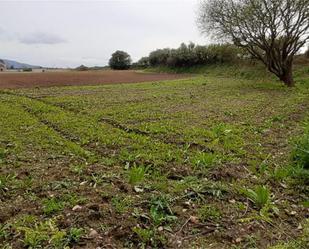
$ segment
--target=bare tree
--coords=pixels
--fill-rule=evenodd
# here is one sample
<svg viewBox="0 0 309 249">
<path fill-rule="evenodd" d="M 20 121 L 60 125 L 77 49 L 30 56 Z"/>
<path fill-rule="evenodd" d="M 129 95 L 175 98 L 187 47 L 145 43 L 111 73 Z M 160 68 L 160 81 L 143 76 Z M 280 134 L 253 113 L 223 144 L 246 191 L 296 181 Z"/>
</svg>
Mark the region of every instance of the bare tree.
<svg viewBox="0 0 309 249">
<path fill-rule="evenodd" d="M 294 86 L 294 82 L 292 73 L 293 69 L 293 60 L 295 55 L 306 43 L 309 39 L 308 28 L 309 30 L 309 0 L 202 0 L 198 17 L 198 24 L 200 29 L 204 34 L 209 32 L 217 38 L 230 40 L 236 45 L 244 48 L 255 58 L 261 61 L 267 66 L 268 70 L 274 74 L 289 87 Z"/>
</svg>

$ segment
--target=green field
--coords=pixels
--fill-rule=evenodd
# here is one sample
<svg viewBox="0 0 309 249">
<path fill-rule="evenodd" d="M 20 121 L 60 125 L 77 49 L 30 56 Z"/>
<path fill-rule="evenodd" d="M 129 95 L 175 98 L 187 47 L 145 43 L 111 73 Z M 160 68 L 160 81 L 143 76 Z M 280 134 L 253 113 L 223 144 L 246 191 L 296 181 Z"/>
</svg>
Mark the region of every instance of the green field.
<svg viewBox="0 0 309 249">
<path fill-rule="evenodd" d="M 269 77 L 259 80 L 241 75 L 230 77 L 223 75 L 195 76 L 189 79 L 163 82 L 76 87 L 46 88 L 18 90 L 1 90 L 0 97 L 0 245 L 5 248 L 154 248 L 307 248 L 309 233 L 308 208 L 308 172 L 296 166 L 292 156 L 308 124 L 309 110 L 309 70 L 305 69 L 296 73 L 297 87 L 290 90 Z"/>
</svg>

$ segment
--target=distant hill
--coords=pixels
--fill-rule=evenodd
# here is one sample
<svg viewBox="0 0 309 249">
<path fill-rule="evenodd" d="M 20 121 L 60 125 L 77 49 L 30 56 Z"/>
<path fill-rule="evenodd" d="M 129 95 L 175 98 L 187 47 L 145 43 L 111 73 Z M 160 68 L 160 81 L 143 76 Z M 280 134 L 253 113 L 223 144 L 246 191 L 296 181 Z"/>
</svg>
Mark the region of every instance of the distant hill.
<svg viewBox="0 0 309 249">
<path fill-rule="evenodd" d="M 15 69 L 21 69 L 30 68 L 35 69 L 42 68 L 41 66 L 37 66 L 28 64 L 22 63 L 16 61 L 3 59 L 3 60 L 5 63 L 8 69 L 14 68 Z"/>
</svg>

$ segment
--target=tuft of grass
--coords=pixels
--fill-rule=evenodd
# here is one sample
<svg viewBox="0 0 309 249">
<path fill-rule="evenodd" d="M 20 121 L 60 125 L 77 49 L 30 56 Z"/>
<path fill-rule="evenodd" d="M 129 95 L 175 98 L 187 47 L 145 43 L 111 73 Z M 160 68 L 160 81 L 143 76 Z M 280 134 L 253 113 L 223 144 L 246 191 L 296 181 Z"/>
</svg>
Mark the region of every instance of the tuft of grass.
<svg viewBox="0 0 309 249">
<path fill-rule="evenodd" d="M 302 185 L 308 185 L 309 181 L 309 121 L 308 121 L 306 122 L 305 123 L 305 131 L 303 136 L 302 137 L 296 138 L 294 150 L 292 152 L 292 156 L 294 167 L 293 172 L 292 170 L 293 176 L 293 177 L 297 179 Z"/>
<path fill-rule="evenodd" d="M 44 199 L 43 202 L 43 210 L 44 214 L 48 215 L 59 212 L 59 211 L 63 210 L 64 206 L 64 202 L 58 199 L 53 197 L 54 198 L 48 199 Z"/>
<path fill-rule="evenodd" d="M 67 235 L 66 231 L 59 229 L 53 219 L 51 219 L 46 221 L 32 224 L 27 226 L 17 226 L 16 229 L 23 233 L 23 243 L 25 247 L 30 248 L 44 248 L 49 244 L 54 248 L 63 248 L 68 245 Z"/>
<path fill-rule="evenodd" d="M 308 129 L 308 130 L 304 136 L 300 138 L 296 141 L 295 147 L 292 153 L 292 157 L 295 164 L 301 167 L 306 170 L 309 170 L 309 128 Z M 308 126 L 309 127 L 309 123 Z"/>
<path fill-rule="evenodd" d="M 7 151 L 4 149 L 0 147 L 0 164 L 4 162 L 6 157 Z"/>
<path fill-rule="evenodd" d="M 259 209 L 261 209 L 265 206 L 271 202 L 271 193 L 267 186 L 257 186 L 254 190 L 250 189 L 246 189 L 245 188 L 244 193 L 249 200 Z"/>
<path fill-rule="evenodd" d="M 112 205 L 117 213 L 120 214 L 122 214 L 126 212 L 131 207 L 132 203 L 132 202 L 131 198 L 127 197 L 114 196 L 111 201 Z"/>
<path fill-rule="evenodd" d="M 279 181 L 283 181 L 287 179 L 292 176 L 293 172 L 293 167 L 287 166 L 285 167 L 277 167 L 271 172 L 271 176 L 274 180 Z"/>
<path fill-rule="evenodd" d="M 72 165 L 70 168 L 70 170 L 74 173 L 78 175 L 82 175 L 85 169 L 85 165 L 79 164 L 77 165 Z"/>
<path fill-rule="evenodd" d="M 215 154 L 211 153 L 199 152 L 198 154 L 194 156 L 192 160 L 192 164 L 197 168 L 203 169 L 212 167 L 216 162 L 217 158 L 217 156 Z"/>
<path fill-rule="evenodd" d="M 84 234 L 84 230 L 81 228 L 76 228 L 74 227 L 70 229 L 67 236 L 68 243 L 71 244 L 77 243 L 79 242 L 82 235 Z"/>
<path fill-rule="evenodd" d="M 199 219 L 203 222 L 210 221 L 218 221 L 221 217 L 222 216 L 221 211 L 217 208 L 213 206 L 209 205 L 205 205 L 198 209 L 198 215 Z"/>
<path fill-rule="evenodd" d="M 133 185 L 136 185 L 140 183 L 144 180 L 146 172 L 147 172 L 147 168 L 143 166 L 139 166 L 133 165 L 135 166 L 130 169 L 129 170 L 128 176 L 129 180 L 129 183 Z"/>
<path fill-rule="evenodd" d="M 177 220 L 177 218 L 173 213 L 170 206 L 168 198 L 164 196 L 160 196 L 152 199 L 150 209 L 150 216 L 152 220 L 154 226 L 159 226 L 164 224 L 168 224 Z"/>
<path fill-rule="evenodd" d="M 144 229 L 139 227 L 135 227 L 132 229 L 134 233 L 138 236 L 139 241 L 140 241 L 144 244 L 145 244 L 149 243 L 154 236 L 154 231 L 151 229 Z"/>
<path fill-rule="evenodd" d="M 11 174 L 7 174 L 9 175 L 0 175 L 0 192 L 2 191 L 4 192 L 8 190 L 11 185 L 15 185 L 14 184 L 16 181 L 16 176 Z"/>
</svg>

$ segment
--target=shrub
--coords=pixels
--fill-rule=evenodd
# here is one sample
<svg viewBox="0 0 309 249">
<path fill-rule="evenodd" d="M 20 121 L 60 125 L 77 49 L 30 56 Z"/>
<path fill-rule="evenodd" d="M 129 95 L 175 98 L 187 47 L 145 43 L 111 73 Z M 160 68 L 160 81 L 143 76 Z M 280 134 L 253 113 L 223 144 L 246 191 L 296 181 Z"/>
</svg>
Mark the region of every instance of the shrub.
<svg viewBox="0 0 309 249">
<path fill-rule="evenodd" d="M 24 72 L 32 72 L 32 68 L 25 68 L 21 70 Z"/>
<path fill-rule="evenodd" d="M 235 46 L 230 44 L 219 44 L 204 46 L 199 46 L 192 43 L 187 44 L 182 43 L 179 48 L 175 49 L 168 49 L 170 48 L 160 49 L 156 50 L 150 53 L 149 57 L 144 57 L 135 65 L 140 65 L 141 67 L 154 66 L 165 66 L 174 68 L 183 67 L 191 67 L 199 65 L 213 64 L 224 63 L 230 63 L 245 57 L 243 51 Z"/>
<path fill-rule="evenodd" d="M 149 57 L 143 57 L 136 63 L 136 67 L 145 68 L 146 68 L 150 66 L 150 62 Z"/>
<path fill-rule="evenodd" d="M 191 43 L 188 45 L 182 43 L 180 47 L 177 49 L 171 50 L 170 56 L 167 61 L 167 66 L 178 67 L 183 67 L 187 66 L 189 67 L 198 64 L 198 63 L 195 51 L 195 44 Z"/>
<path fill-rule="evenodd" d="M 152 66 L 158 66 L 167 65 L 167 61 L 170 56 L 171 52 L 171 50 L 167 48 L 165 49 L 159 49 L 154 51 L 150 53 L 149 58 L 149 64 Z"/>
<path fill-rule="evenodd" d="M 229 44 L 212 44 L 214 45 L 210 45 L 207 47 L 209 59 L 208 57 L 208 63 L 212 64 L 223 63 L 230 63 L 236 61 L 243 53 L 240 49 L 233 45 Z"/>
<path fill-rule="evenodd" d="M 117 52 L 113 53 L 111 58 L 109 61 L 109 65 L 112 69 L 119 70 L 125 70 L 130 68 L 132 60 L 129 54 L 123 51 L 115 51 Z"/>
</svg>

